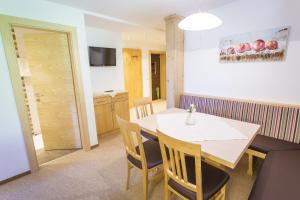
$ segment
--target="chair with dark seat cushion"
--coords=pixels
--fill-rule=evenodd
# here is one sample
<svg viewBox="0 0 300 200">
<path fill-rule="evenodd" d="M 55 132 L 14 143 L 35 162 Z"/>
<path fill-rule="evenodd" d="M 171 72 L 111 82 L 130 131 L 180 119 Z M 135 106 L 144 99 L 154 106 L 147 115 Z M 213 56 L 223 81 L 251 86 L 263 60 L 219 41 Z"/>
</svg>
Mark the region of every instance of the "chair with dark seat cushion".
<svg viewBox="0 0 300 200">
<path fill-rule="evenodd" d="M 270 151 L 274 151 L 293 150 L 300 150 L 300 144 L 289 142 L 282 140 L 261 135 L 256 135 L 255 139 L 254 139 L 249 148 L 250 149 L 267 154 Z"/>
<path fill-rule="evenodd" d="M 149 140 L 144 142 L 143 141 L 144 150 L 147 163 L 147 168 L 150 169 L 157 166 L 162 164 L 162 158 L 159 143 L 151 140 Z M 141 169 L 142 169 L 142 164 L 140 160 L 136 159 L 132 156 L 129 153 L 127 157 L 129 161 L 137 167 Z M 140 154 L 139 146 L 136 146 L 136 150 L 137 154 Z"/>
<path fill-rule="evenodd" d="M 162 163 L 162 158 L 159 143 L 151 140 L 146 141 L 142 142 L 141 130 L 138 124 L 131 123 L 117 116 L 117 120 L 120 127 L 120 130 L 122 134 L 123 140 L 125 147 L 127 158 L 127 163 L 128 171 L 126 189 L 129 189 L 130 173 L 132 168 L 135 167 L 141 170 L 143 175 L 143 185 L 144 195 L 143 199 L 146 200 L 148 199 L 148 174 L 150 170 L 156 170 Z"/>
<path fill-rule="evenodd" d="M 151 98 L 152 97 L 146 97 L 144 98 L 138 99 L 133 101 L 134 106 L 136 111 L 136 115 L 138 119 L 140 119 L 148 116 L 154 114 L 152 101 Z M 157 141 L 158 143 L 158 138 L 150 133 L 147 132 L 143 130 L 141 130 L 141 135 L 146 138 L 153 141 Z"/>
<path fill-rule="evenodd" d="M 158 138 L 155 136 L 143 130 L 141 130 L 141 135 L 146 138 L 150 140 L 158 142 Z"/>
<path fill-rule="evenodd" d="M 300 150 L 294 150 L 290 151 L 286 150 L 287 151 L 272 151 L 268 153 L 261 169 L 253 187 L 250 195 L 248 200 L 294 200 L 299 199 L 300 167 Z"/>
<path fill-rule="evenodd" d="M 202 181 L 203 199 L 206 200 L 211 198 L 212 197 L 226 184 L 229 179 L 229 175 L 225 172 L 204 162 L 203 161 L 201 165 L 202 171 Z M 192 191 L 187 189 L 179 184 L 175 181 L 171 179 L 170 179 L 168 183 L 170 187 L 171 187 L 179 193 L 181 194 L 185 197 L 191 200 L 196 200 L 196 193 Z M 186 161 L 187 171 L 188 181 L 191 183 L 196 184 L 195 171 L 195 160 L 193 157 L 187 156 L 185 157 Z"/>
<path fill-rule="evenodd" d="M 136 115 L 138 119 L 146 117 L 149 115 L 150 115 L 154 114 L 153 108 L 152 101 L 151 97 L 143 97 L 145 98 L 138 99 L 133 101 L 133 104 L 136 110 Z"/>
<path fill-rule="evenodd" d="M 198 200 L 213 198 L 218 199 L 225 199 L 225 186 L 229 179 L 229 175 L 225 172 L 204 162 L 201 161 L 201 145 L 199 144 L 192 143 L 181 141 L 166 135 L 158 131 L 158 136 L 163 159 L 163 163 L 165 175 L 165 200 L 169 199 L 171 192 L 174 193 L 183 199 Z"/>
</svg>

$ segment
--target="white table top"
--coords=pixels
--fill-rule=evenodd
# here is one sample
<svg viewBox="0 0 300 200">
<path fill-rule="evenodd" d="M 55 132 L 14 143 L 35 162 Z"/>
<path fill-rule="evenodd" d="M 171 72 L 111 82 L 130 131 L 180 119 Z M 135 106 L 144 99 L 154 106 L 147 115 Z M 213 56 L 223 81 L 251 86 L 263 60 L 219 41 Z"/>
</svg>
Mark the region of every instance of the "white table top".
<svg viewBox="0 0 300 200">
<path fill-rule="evenodd" d="M 182 140 L 189 140 L 193 142 L 201 144 L 201 148 L 203 157 L 228 167 L 233 170 L 251 143 L 260 128 L 260 125 L 229 119 L 201 113 L 194 113 L 198 116 L 195 116 L 198 123 L 198 128 L 197 124 L 193 127 L 186 126 L 186 135 L 182 136 L 178 135 L 179 132 L 174 131 L 176 126 L 175 120 L 180 118 L 179 113 L 183 114 L 187 112 L 186 110 L 176 108 L 172 108 L 141 119 L 133 120 L 132 121 L 139 124 L 142 129 L 156 136 L 157 127 L 164 133 Z M 191 136 L 196 130 L 203 130 L 204 128 L 200 126 L 204 119 L 208 120 L 205 129 L 212 133 L 217 131 L 220 127 L 231 136 L 225 137 L 220 134 L 220 138 L 216 138 L 217 134 L 212 138 Z M 177 123 L 178 129 L 182 131 L 184 130 L 183 126 Z M 212 123 L 215 123 L 215 128 L 211 127 Z M 169 122 L 167 122 L 166 117 L 170 118 Z M 156 121 L 160 118 L 160 122 Z M 174 114 L 173 116 L 169 114 Z"/>
</svg>

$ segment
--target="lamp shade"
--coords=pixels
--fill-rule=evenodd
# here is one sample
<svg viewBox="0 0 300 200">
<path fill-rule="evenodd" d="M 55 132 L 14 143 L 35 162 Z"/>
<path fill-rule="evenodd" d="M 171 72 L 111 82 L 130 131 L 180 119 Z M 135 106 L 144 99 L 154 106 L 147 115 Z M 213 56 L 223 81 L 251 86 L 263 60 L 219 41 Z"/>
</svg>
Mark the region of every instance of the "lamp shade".
<svg viewBox="0 0 300 200">
<path fill-rule="evenodd" d="M 195 13 L 185 18 L 181 21 L 179 22 L 178 27 L 181 29 L 191 31 L 196 31 L 207 30 L 215 28 L 221 25 L 222 23 L 221 19 L 220 19 L 216 16 L 209 13 L 201 12 L 197 13 Z"/>
</svg>

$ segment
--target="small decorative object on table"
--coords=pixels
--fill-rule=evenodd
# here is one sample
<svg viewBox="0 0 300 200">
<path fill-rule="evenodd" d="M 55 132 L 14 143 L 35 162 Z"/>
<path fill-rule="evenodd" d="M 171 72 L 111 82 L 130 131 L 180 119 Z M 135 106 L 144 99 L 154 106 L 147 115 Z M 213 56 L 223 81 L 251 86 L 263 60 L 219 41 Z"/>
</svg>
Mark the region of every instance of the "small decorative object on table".
<svg viewBox="0 0 300 200">
<path fill-rule="evenodd" d="M 194 104 L 190 104 L 190 107 L 187 109 L 188 113 L 186 120 L 186 125 L 195 125 L 196 122 L 193 116 L 193 113 L 196 112 L 196 108 Z"/>
</svg>

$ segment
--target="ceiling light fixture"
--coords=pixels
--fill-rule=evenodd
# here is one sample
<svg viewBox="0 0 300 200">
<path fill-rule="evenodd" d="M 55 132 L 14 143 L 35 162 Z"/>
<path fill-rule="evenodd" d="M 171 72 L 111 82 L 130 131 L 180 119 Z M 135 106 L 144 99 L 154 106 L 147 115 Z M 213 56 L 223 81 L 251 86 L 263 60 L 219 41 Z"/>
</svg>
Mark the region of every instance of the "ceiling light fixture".
<svg viewBox="0 0 300 200">
<path fill-rule="evenodd" d="M 191 31 L 196 31 L 207 30 L 215 28 L 221 25 L 222 24 L 222 20 L 216 16 L 212 14 L 204 12 L 198 12 L 200 13 L 195 13 L 190 15 L 182 20 L 180 22 L 178 25 L 179 28 L 184 30 Z"/>
</svg>

